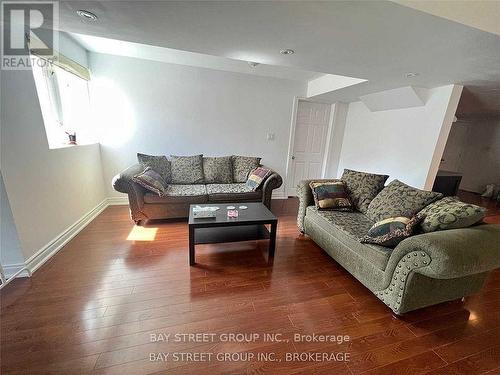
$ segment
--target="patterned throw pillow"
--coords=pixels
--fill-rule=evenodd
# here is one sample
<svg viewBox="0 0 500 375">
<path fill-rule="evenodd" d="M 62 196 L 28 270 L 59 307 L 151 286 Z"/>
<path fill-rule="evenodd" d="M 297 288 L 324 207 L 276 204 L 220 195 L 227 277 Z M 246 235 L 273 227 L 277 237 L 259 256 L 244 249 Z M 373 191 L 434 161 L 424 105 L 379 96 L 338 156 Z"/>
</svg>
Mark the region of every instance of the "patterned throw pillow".
<svg viewBox="0 0 500 375">
<path fill-rule="evenodd" d="M 166 193 L 167 185 L 163 178 L 162 178 L 160 174 L 150 167 L 146 167 L 144 171 L 139 174 L 134 176 L 132 180 L 147 189 L 159 195 L 160 196 L 164 196 Z"/>
<path fill-rule="evenodd" d="M 333 209 L 351 211 L 352 209 L 352 205 L 346 190 L 345 183 L 340 180 L 332 180 L 328 181 L 313 181 L 309 183 L 312 191 L 316 207 L 319 209 Z"/>
<path fill-rule="evenodd" d="M 362 172 L 346 169 L 344 171 L 341 180 L 345 182 L 349 196 L 355 208 L 362 213 L 366 213 L 370 203 L 383 188 L 386 181 L 389 176 L 385 175 L 381 175 Z"/>
<path fill-rule="evenodd" d="M 233 178 L 232 173 L 232 165 L 231 156 L 224 157 L 203 157 L 203 167 L 204 179 L 205 183 L 232 183 Z"/>
<path fill-rule="evenodd" d="M 395 247 L 404 239 L 412 235 L 416 227 L 423 219 L 423 215 L 417 213 L 413 218 L 403 217 L 394 217 L 385 219 L 374 224 L 370 229 L 367 235 L 361 239 L 361 243 L 372 243 L 387 247 Z"/>
<path fill-rule="evenodd" d="M 251 172 L 246 182 L 246 186 L 250 187 L 254 191 L 255 191 L 261 186 L 264 181 L 272 172 L 269 168 L 259 167 L 257 168 Z"/>
<path fill-rule="evenodd" d="M 145 154 L 137 153 L 137 157 L 138 161 L 144 168 L 149 167 L 151 168 L 161 175 L 165 182 L 170 183 L 172 178 L 171 171 L 171 164 L 169 160 L 168 160 L 166 156 L 154 156 Z"/>
<path fill-rule="evenodd" d="M 421 227 L 424 232 L 431 232 L 441 230 L 463 228 L 468 227 L 480 221 L 485 217 L 486 209 L 475 205 L 462 202 L 453 197 L 446 197 L 429 205 L 420 212 L 425 215 L 425 218 L 421 224 Z"/>
<path fill-rule="evenodd" d="M 376 222 L 387 218 L 403 216 L 406 217 L 412 217 L 418 212 L 431 203 L 442 197 L 442 193 L 421 190 L 407 185 L 395 179 L 381 191 L 371 202 L 366 213 L 369 218 Z"/>
<path fill-rule="evenodd" d="M 232 155 L 233 175 L 233 182 L 239 183 L 243 183 L 247 181 L 248 176 L 250 173 L 252 171 L 260 165 L 261 158 L 257 157 L 252 157 L 240 156 Z"/>
<path fill-rule="evenodd" d="M 175 184 L 191 184 L 204 183 L 203 167 L 202 162 L 202 155 L 186 156 L 177 156 L 171 155 L 172 182 Z"/>
</svg>

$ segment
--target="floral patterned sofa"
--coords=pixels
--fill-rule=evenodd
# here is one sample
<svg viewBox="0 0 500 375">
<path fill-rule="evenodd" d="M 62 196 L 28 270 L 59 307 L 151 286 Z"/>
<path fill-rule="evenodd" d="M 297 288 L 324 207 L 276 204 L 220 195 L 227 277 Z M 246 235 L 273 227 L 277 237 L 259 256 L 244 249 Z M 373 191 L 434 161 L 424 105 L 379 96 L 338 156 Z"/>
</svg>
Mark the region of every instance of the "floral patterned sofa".
<svg viewBox="0 0 500 375">
<path fill-rule="evenodd" d="M 133 165 L 114 177 L 112 183 L 115 190 L 128 195 L 131 217 L 138 225 L 142 220 L 155 219 L 188 218 L 190 204 L 261 202 L 270 208 L 272 191 L 282 185 L 282 177 L 273 170 L 258 189 L 254 191 L 246 184 L 247 177 L 252 170 L 261 165 L 259 157 L 234 156 L 212 157 L 206 157 L 202 155 L 186 156 L 171 156 L 169 161 L 165 156 L 153 156 L 142 154 L 138 154 L 139 163 Z M 140 185 L 133 181 L 133 177 L 142 172 L 148 165 L 160 173 L 168 183 L 166 196 L 160 196 L 149 191 Z"/>
</svg>

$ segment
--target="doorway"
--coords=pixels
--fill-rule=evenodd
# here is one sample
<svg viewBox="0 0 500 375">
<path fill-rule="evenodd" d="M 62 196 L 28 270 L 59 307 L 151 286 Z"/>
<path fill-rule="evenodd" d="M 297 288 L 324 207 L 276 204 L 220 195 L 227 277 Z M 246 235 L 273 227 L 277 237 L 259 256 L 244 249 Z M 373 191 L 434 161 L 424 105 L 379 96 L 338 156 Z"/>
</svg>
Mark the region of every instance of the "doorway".
<svg viewBox="0 0 500 375">
<path fill-rule="evenodd" d="M 325 173 L 326 159 L 331 131 L 331 105 L 322 103 L 313 102 L 301 99 L 296 99 L 292 124 L 288 156 L 286 194 L 288 196 L 296 196 L 296 186 L 301 180 L 306 179 L 323 178 Z"/>
</svg>

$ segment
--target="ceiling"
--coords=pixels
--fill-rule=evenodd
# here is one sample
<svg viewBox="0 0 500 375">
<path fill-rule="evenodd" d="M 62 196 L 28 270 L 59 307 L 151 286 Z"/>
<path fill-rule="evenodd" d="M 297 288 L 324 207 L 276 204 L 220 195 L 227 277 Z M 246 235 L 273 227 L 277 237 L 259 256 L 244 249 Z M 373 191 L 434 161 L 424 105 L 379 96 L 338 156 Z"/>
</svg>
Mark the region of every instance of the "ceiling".
<svg viewBox="0 0 500 375">
<path fill-rule="evenodd" d="M 246 61 L 174 49 L 118 40 L 74 33 L 68 34 L 86 49 L 93 52 L 103 53 L 144 59 L 169 63 L 242 73 L 307 82 L 324 75 L 323 73 L 313 72 L 290 67 L 261 64 L 255 67 L 251 67 Z"/>
<path fill-rule="evenodd" d="M 441 17 L 467 25 L 481 30 L 500 35 L 500 1 L 484 0 L 452 0 L 434 0 L 430 1 L 414 0 L 391 0 L 406 6 Z"/>
<path fill-rule="evenodd" d="M 319 72 L 367 79 L 367 82 L 335 91 L 321 98 L 330 101 L 351 101 L 373 92 L 411 85 L 429 88 L 452 83 L 474 87 L 473 95 L 484 96 L 484 90 L 500 88 L 500 36 L 491 33 L 389 1 L 337 1 L 327 2 L 305 1 L 232 1 L 61 1 L 60 6 L 60 29 L 67 31 L 228 58 L 286 67 L 308 72 Z M 97 22 L 84 21 L 75 14 L 76 9 L 84 9 L 94 12 L 99 18 Z M 500 101 L 500 91 L 488 91 L 488 102 L 495 108 Z M 294 55 L 281 55 L 279 51 L 285 48 L 296 50 Z M 417 77 L 405 78 L 406 72 L 417 72 Z"/>
</svg>

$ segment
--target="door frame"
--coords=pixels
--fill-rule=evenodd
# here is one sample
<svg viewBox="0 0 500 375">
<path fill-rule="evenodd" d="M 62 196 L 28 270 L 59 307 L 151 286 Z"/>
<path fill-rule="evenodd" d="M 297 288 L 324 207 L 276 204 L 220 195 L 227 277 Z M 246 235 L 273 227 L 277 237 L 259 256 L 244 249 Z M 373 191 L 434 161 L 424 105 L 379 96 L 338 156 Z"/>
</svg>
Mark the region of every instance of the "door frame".
<svg viewBox="0 0 500 375">
<path fill-rule="evenodd" d="M 335 103 L 332 104 L 328 103 L 324 103 L 308 99 L 303 97 L 295 96 L 293 100 L 292 113 L 291 119 L 289 141 L 286 166 L 286 173 L 284 182 L 285 186 L 284 191 L 286 197 L 290 196 L 290 186 L 293 182 L 291 180 L 292 158 L 294 142 L 295 142 L 295 134 L 299 101 L 305 101 L 323 104 L 330 105 L 330 114 L 328 124 L 325 148 L 325 150 L 321 167 L 321 174 L 320 178 L 325 178 L 327 163 L 331 151 L 330 148 L 331 140 L 333 133 L 333 127 L 335 107 Z"/>
</svg>

